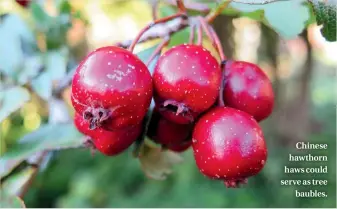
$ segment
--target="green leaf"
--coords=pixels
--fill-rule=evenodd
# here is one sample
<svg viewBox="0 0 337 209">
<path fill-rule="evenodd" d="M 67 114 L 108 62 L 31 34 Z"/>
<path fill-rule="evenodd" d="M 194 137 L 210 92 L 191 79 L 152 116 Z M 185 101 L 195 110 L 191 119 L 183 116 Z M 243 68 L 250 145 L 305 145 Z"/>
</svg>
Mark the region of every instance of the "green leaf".
<svg viewBox="0 0 337 209">
<path fill-rule="evenodd" d="M 49 50 L 46 55 L 46 73 L 47 71 L 50 77 L 53 81 L 56 80 L 62 79 L 65 75 L 66 74 L 68 51 L 64 48 L 62 48 L 58 50 Z"/>
<path fill-rule="evenodd" d="M 267 4 L 255 5 L 238 3 L 234 2 L 230 3 L 231 7 L 239 11 L 247 13 L 244 15 L 250 17 L 249 13 L 259 11 L 264 11 L 264 18 L 262 18 L 261 13 L 258 13 L 253 16 L 254 19 L 258 19 L 273 28 L 277 32 L 281 35 L 286 38 L 293 38 L 300 34 L 306 26 L 306 23 L 310 17 L 310 11 L 306 4 L 306 0 L 297 0 L 295 1 L 282 1 L 274 2 Z M 256 3 L 260 2 L 264 1 L 256 1 Z"/>
<path fill-rule="evenodd" d="M 24 208 L 26 207 L 23 201 L 23 200 L 16 196 L 13 196 L 8 194 L 4 191 L 1 188 L 0 193 L 0 198 L 1 208 Z"/>
<path fill-rule="evenodd" d="M 85 22 L 83 23 L 87 25 L 89 22 L 85 15 L 79 10 L 75 11 L 72 15 L 72 17 L 75 19 L 83 20 L 81 21 Z"/>
<path fill-rule="evenodd" d="M 168 46 L 169 48 L 175 46 L 185 43 L 187 43 L 189 39 L 190 34 L 189 32 L 190 28 L 188 27 L 172 35 L 171 38 L 170 42 Z"/>
<path fill-rule="evenodd" d="M 30 99 L 30 95 L 28 91 L 25 88 L 16 86 L 8 89 L 2 90 L 0 92 L 0 122 L 1 122 L 13 112 L 20 108 L 26 102 Z"/>
<path fill-rule="evenodd" d="M 138 157 L 141 165 L 142 170 L 143 170 L 147 177 L 156 180 L 165 180 L 168 175 L 172 173 L 172 168 L 175 164 L 182 163 L 183 159 L 180 155 L 171 151 L 167 150 L 162 150 L 161 146 L 154 143 L 148 138 L 146 138 L 140 149 L 140 153 Z"/>
<path fill-rule="evenodd" d="M 48 124 L 43 126 L 39 129 L 33 132 L 26 135 L 20 139 L 18 143 L 14 145 L 1 157 L 0 162 L 0 167 L 4 167 L 5 164 L 10 160 L 20 160 L 25 159 L 35 153 L 47 150 L 54 150 L 78 147 L 82 147 L 82 141 L 81 139 L 82 135 L 78 132 L 73 123 L 65 123 L 63 124 Z"/>
<path fill-rule="evenodd" d="M 0 160 L 0 166 L 1 164 L 0 171 L 0 178 L 2 178 L 12 172 L 24 159 L 16 159 L 8 160 L 1 162 L 1 158 Z"/>
<path fill-rule="evenodd" d="M 71 12 L 71 6 L 68 0 L 61 0 L 58 5 L 58 10 L 60 14 L 70 14 Z"/>
<path fill-rule="evenodd" d="M 60 16 L 53 18 L 54 23 L 51 25 L 46 33 L 46 39 L 47 49 L 50 50 L 58 49 L 63 46 L 66 45 L 66 37 L 67 31 L 71 25 L 70 26 L 69 19 L 70 21 L 69 16 L 65 15 L 66 16 Z"/>
<path fill-rule="evenodd" d="M 10 14 L 5 17 L 3 22 L 1 22 L 0 27 L 0 69 L 5 75 L 10 76 L 14 78 L 16 74 L 22 65 L 24 58 L 24 54 L 21 45 L 21 40 L 27 40 L 32 41 L 33 37 L 27 26 L 19 16 L 14 14 Z M 15 25 L 15 27 L 12 26 Z"/>
<path fill-rule="evenodd" d="M 30 166 L 19 172 L 12 175 L 2 183 L 2 189 L 7 193 L 11 195 L 19 195 L 21 191 L 23 186 L 31 179 L 32 175 L 33 175 L 37 172 L 37 168 L 36 167 L 32 167 Z"/>
<path fill-rule="evenodd" d="M 6 152 L 7 146 L 6 142 L 3 136 L 4 135 L 0 135 L 1 136 L 0 139 L 0 156 L 1 156 Z"/>
<path fill-rule="evenodd" d="M 45 11 L 43 7 L 38 3 L 34 1 L 32 1 L 30 5 L 31 13 L 35 22 L 38 27 L 39 30 L 43 31 L 47 31 L 47 30 L 53 22 L 52 20 L 53 18 L 48 15 Z"/>
<path fill-rule="evenodd" d="M 331 42 L 336 41 L 336 24 L 337 18 L 336 20 L 337 5 L 332 1 L 328 1 L 312 0 L 311 3 L 314 13 L 316 17 L 317 24 L 323 26 L 321 30 L 322 35 L 326 38 L 326 40 Z"/>
<path fill-rule="evenodd" d="M 50 76 L 47 72 L 43 72 L 36 78 L 31 82 L 32 89 L 43 99 L 45 100 L 49 100 L 51 98 L 52 94 L 52 80 Z"/>
<path fill-rule="evenodd" d="M 39 55 L 41 54 L 36 54 L 25 58 L 24 65 L 24 66 L 20 72 L 19 72 L 17 80 L 21 85 L 25 84 L 31 80 L 32 78 L 36 77 L 43 66 L 43 64 L 42 57 Z"/>
<path fill-rule="evenodd" d="M 140 60 L 141 59 L 145 64 L 147 61 L 150 57 L 157 47 L 159 45 L 154 45 L 156 46 L 151 47 L 140 52 L 136 54 Z M 158 61 L 159 56 L 156 56 L 152 61 L 148 67 L 149 70 L 152 75 L 156 62 Z"/>
</svg>

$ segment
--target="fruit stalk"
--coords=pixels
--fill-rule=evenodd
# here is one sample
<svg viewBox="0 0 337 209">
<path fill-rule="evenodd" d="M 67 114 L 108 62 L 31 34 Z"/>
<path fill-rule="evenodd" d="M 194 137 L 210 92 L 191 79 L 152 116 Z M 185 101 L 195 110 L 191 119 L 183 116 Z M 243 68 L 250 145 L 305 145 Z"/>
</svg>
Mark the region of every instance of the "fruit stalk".
<svg viewBox="0 0 337 209">
<path fill-rule="evenodd" d="M 140 31 L 136 37 L 132 42 L 129 48 L 127 49 L 132 53 L 136 45 L 144 33 L 150 29 L 152 27 L 160 23 L 168 22 L 169 21 L 178 18 L 182 17 L 187 19 L 187 15 L 184 13 L 179 13 L 159 19 L 156 20 L 152 22 L 146 26 Z"/>
<path fill-rule="evenodd" d="M 224 71 L 225 67 L 226 61 L 222 61 L 221 64 L 221 71 L 222 69 L 221 76 L 221 81 L 219 91 L 218 102 L 218 106 L 223 107 L 225 106 L 224 102 L 223 93 L 224 87 L 225 73 L 225 69 Z"/>
<path fill-rule="evenodd" d="M 190 33 L 189 40 L 189 44 L 193 44 L 195 37 L 195 24 L 194 24 L 190 26 Z"/>
<path fill-rule="evenodd" d="M 145 64 L 148 66 L 149 66 L 154 58 L 160 53 L 161 53 L 162 49 L 169 43 L 170 39 L 169 35 L 168 37 L 165 37 L 162 41 L 157 47 L 154 51 L 150 56 L 148 60 L 147 60 Z"/>
<path fill-rule="evenodd" d="M 197 45 L 201 46 L 202 44 L 202 28 L 201 24 L 198 24 L 197 27 L 197 34 L 198 36 L 197 41 Z"/>
<path fill-rule="evenodd" d="M 225 56 L 223 48 L 221 44 L 221 42 L 217 34 L 214 29 L 210 26 L 209 26 L 212 37 L 212 38 L 215 42 L 216 48 L 217 46 L 217 50 L 219 53 L 219 55 L 222 62 L 224 62 L 226 60 L 226 56 Z"/>
<path fill-rule="evenodd" d="M 207 37 L 211 40 L 213 45 L 216 49 L 220 57 L 221 61 L 225 60 L 225 57 L 221 43 L 218 36 L 217 35 L 212 27 L 207 23 L 203 17 L 199 16 L 198 19 L 201 26 L 204 32 L 206 33 Z"/>
</svg>

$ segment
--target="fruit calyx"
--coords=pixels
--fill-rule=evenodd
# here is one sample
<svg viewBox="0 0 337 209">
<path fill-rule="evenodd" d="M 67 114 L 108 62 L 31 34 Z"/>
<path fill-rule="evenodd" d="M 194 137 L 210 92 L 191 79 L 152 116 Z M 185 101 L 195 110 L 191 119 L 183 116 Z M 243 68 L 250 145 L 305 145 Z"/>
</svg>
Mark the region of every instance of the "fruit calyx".
<svg viewBox="0 0 337 209">
<path fill-rule="evenodd" d="M 178 115 L 182 116 L 189 121 L 192 122 L 194 121 L 194 118 L 190 109 L 183 103 L 178 102 L 174 100 L 165 100 L 161 105 L 159 110 L 162 111 L 166 111 L 173 112 L 177 117 Z"/>
<path fill-rule="evenodd" d="M 243 178 L 241 179 L 236 179 L 228 180 L 224 180 L 224 185 L 228 188 L 237 188 L 241 185 L 243 184 L 247 184 L 248 183 L 248 179 L 247 178 Z"/>
<path fill-rule="evenodd" d="M 96 129 L 98 127 L 102 126 L 103 123 L 110 118 L 111 118 L 112 112 L 111 110 L 99 107 L 100 108 L 96 108 L 88 107 L 83 113 L 83 117 L 85 120 L 89 122 L 89 129 L 92 130 Z"/>
</svg>

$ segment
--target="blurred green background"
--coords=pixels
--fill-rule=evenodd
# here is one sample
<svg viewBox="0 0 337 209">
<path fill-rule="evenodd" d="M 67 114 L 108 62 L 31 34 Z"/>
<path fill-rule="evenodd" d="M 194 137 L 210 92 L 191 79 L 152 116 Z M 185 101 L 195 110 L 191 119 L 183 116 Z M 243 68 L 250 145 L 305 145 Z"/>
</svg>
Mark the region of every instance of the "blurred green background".
<svg viewBox="0 0 337 209">
<path fill-rule="evenodd" d="M 318 26 L 312 25 L 297 37 L 285 40 L 270 28 L 251 19 L 237 15 L 221 15 L 214 21 L 214 26 L 222 42 L 227 57 L 257 63 L 263 68 L 273 82 L 276 95 L 276 105 L 272 116 L 261 123 L 264 131 L 269 151 L 269 156 L 266 166 L 260 174 L 250 179 L 248 184 L 239 189 L 226 189 L 222 182 L 210 180 L 201 175 L 195 165 L 191 149 L 183 154 L 184 162 L 174 167 L 174 173 L 164 181 L 157 181 L 146 178 L 141 169 L 138 161 L 132 157 L 130 150 L 116 157 L 105 157 L 97 152 L 94 157 L 86 149 L 76 149 L 54 152 L 46 169 L 39 173 L 24 198 L 27 207 L 336 207 L 336 88 L 337 44 L 326 42 L 319 32 Z M 145 1 L 72 0 L 70 5 L 80 10 L 88 21 L 87 25 L 81 20 L 74 20 L 67 34 L 67 43 L 74 59 L 78 61 L 92 49 L 119 41 L 132 39 L 143 26 L 151 20 L 151 5 Z M 23 135 L 39 128 L 48 118 L 47 104 L 35 94 L 28 103 L 1 123 L 1 148 L 3 153 L 10 148 Z M 294 186 L 280 186 L 280 179 L 314 179 L 328 179 L 328 187 L 295 187 L 301 191 L 318 190 L 327 192 L 328 198 L 295 198 Z M 328 165 L 328 174 L 303 175 L 295 174 L 283 174 L 284 165 L 291 167 L 317 167 L 321 165 Z M 303 154 L 308 153 L 328 156 L 328 163 L 288 162 L 288 153 Z M 324 151 L 296 151 L 294 144 L 300 141 L 328 144 L 329 149 Z M 28 17 L 28 12 L 11 1 L 4 0 L 0 3 L 4 11 L 10 11 Z M 187 41 L 188 33 L 184 31 L 174 36 L 171 45 Z M 175 10 L 171 7 L 160 7 L 160 14 L 168 14 Z M 52 1 L 46 1 L 46 11 L 53 14 Z M 140 44 L 137 50 L 145 49 L 150 44 Z M 69 102 L 69 88 L 64 94 L 64 98 Z M 205 45 L 211 50 L 211 44 L 205 40 Z"/>
</svg>

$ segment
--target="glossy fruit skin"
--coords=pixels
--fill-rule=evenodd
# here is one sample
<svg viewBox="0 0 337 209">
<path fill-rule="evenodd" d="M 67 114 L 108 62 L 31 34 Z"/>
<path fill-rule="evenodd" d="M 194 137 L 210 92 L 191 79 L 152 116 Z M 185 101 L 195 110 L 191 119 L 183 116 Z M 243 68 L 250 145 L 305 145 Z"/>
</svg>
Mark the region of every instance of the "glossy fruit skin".
<svg viewBox="0 0 337 209">
<path fill-rule="evenodd" d="M 164 147 L 172 146 L 173 147 L 177 146 L 178 147 L 182 144 L 184 144 L 191 136 L 193 129 L 193 125 L 195 124 L 177 124 L 170 121 L 166 119 L 162 116 L 157 108 L 154 108 L 151 118 L 151 120 L 148 128 L 147 135 L 154 141 L 159 144 L 164 145 Z"/>
<path fill-rule="evenodd" d="M 97 150 L 98 150 L 105 155 L 110 156 L 118 155 L 124 151 L 132 145 L 140 134 L 141 132 L 141 125 L 137 125 L 123 130 L 113 131 L 107 131 L 101 128 L 93 131 L 97 131 L 92 135 L 93 142 Z"/>
<path fill-rule="evenodd" d="M 89 122 L 85 120 L 76 112 L 74 119 L 74 123 L 76 127 L 79 131 L 85 135 L 89 136 L 96 149 L 105 155 L 110 156 L 119 154 L 125 150 L 130 147 L 140 134 L 141 132 L 142 126 L 141 124 L 127 128 L 122 130 L 112 131 L 108 131 L 102 128 L 97 128 L 93 130 L 89 129 Z"/>
<path fill-rule="evenodd" d="M 274 94 L 271 82 L 264 72 L 256 65 L 252 63 L 241 61 L 236 61 L 228 60 L 225 65 L 224 87 L 223 96 L 225 105 L 231 107 L 238 109 L 250 114 L 258 121 L 260 121 L 268 117 L 272 112 L 274 105 Z"/>
<path fill-rule="evenodd" d="M 213 105 L 216 100 L 220 86 L 221 76 L 221 71 L 220 66 L 216 59 L 212 56 L 210 52 L 201 46 L 195 45 L 184 44 L 172 48 L 167 51 L 160 57 L 154 70 L 153 76 L 154 90 L 155 90 L 154 97 L 157 106 L 161 108 L 161 114 L 169 120 L 176 123 L 185 124 L 193 122 L 199 114 L 205 111 Z M 173 111 L 164 108 L 170 105 L 178 108 L 178 110 Z"/>
<path fill-rule="evenodd" d="M 158 143 L 169 146 L 179 145 L 182 143 L 190 136 L 193 126 L 189 124 L 185 125 L 186 124 L 177 124 L 169 121 L 162 117 L 159 121 L 157 127 L 157 132 L 155 138 Z"/>
<path fill-rule="evenodd" d="M 81 114 L 75 112 L 74 119 L 74 124 L 78 131 L 85 135 L 89 136 L 89 135 L 93 133 L 93 130 L 90 130 L 89 127 L 89 123 L 85 120 L 83 119 L 82 115 L 79 115 Z"/>
<path fill-rule="evenodd" d="M 27 8 L 31 2 L 31 0 L 16 0 L 16 2 L 22 6 L 22 7 Z"/>
<path fill-rule="evenodd" d="M 238 181 L 242 181 L 246 178 L 255 175 L 261 171 L 265 164 L 267 159 L 267 148 L 262 131 L 258 123 L 253 117 L 242 111 L 227 107 L 216 107 L 208 112 L 200 118 L 195 127 L 193 132 L 192 145 L 196 163 L 201 173 L 211 178 L 223 180 L 229 185 Z"/>
<path fill-rule="evenodd" d="M 140 123 L 144 117 L 150 104 L 152 96 L 152 78 L 146 66 L 140 59 L 130 52 L 121 48 L 113 46 L 106 46 L 98 49 L 90 53 L 80 64 L 76 70 L 72 83 L 72 92 L 71 97 L 72 103 L 76 111 L 94 124 L 94 128 L 101 126 L 108 130 L 113 130 L 122 129 Z"/>
<path fill-rule="evenodd" d="M 191 147 L 192 145 L 192 140 L 189 140 L 185 142 L 177 145 L 171 145 L 167 146 L 168 149 L 172 151 L 180 153 L 185 151 Z"/>
</svg>

